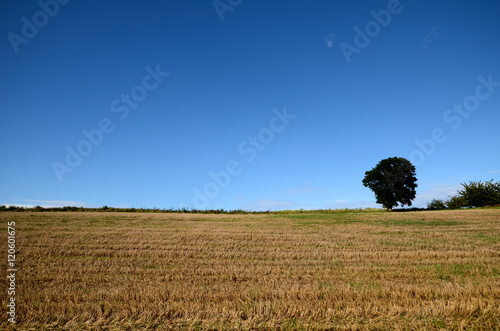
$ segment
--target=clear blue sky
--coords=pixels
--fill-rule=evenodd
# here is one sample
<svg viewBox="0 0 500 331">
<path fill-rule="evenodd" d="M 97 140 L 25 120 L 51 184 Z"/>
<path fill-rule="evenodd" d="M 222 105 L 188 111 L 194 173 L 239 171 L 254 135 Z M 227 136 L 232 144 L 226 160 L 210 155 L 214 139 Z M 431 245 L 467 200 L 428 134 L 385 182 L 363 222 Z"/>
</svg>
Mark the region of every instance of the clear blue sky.
<svg viewBox="0 0 500 331">
<path fill-rule="evenodd" d="M 1 127 L 0 204 L 56 206 L 177 207 L 263 210 L 362 207 L 376 206 L 373 193 L 362 185 L 363 175 L 385 157 L 402 156 L 415 163 L 419 187 L 414 205 L 423 206 L 433 198 L 445 198 L 456 190 L 462 181 L 500 179 L 500 2 L 496 1 L 258 1 L 240 0 L 198 1 L 11 1 L 0 2 Z"/>
</svg>

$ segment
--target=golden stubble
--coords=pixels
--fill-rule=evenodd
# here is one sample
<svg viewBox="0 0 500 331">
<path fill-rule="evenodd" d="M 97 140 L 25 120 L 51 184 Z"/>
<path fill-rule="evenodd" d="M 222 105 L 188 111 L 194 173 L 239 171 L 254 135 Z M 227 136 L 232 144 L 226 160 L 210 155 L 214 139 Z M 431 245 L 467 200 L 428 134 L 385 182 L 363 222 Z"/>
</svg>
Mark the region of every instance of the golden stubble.
<svg viewBox="0 0 500 331">
<path fill-rule="evenodd" d="M 500 322 L 500 209 L 472 210 L 392 213 L 386 212 L 362 212 L 319 214 L 212 215 L 145 213 L 20 213 L 8 212 L 0 213 L 2 224 L 15 220 L 17 232 L 17 329 L 102 329 L 113 330 L 132 329 L 327 329 L 429 329 L 498 329 Z M 1 280 L 2 292 L 7 293 L 5 271 Z M 2 294 L 2 316 L 6 315 L 6 298 Z M 6 242 L 7 230 L 0 232 L 1 242 Z M 0 326 L 8 330 L 7 318 L 3 317 Z M 7 262 L 7 252 L 2 250 L 2 261 Z"/>
</svg>

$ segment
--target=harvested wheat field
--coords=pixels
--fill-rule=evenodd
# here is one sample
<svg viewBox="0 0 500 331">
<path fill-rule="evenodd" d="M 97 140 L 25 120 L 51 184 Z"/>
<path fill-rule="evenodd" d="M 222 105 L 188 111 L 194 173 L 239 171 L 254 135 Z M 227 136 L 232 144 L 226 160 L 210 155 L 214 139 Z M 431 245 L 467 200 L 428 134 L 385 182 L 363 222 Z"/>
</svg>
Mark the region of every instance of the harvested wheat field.
<svg viewBox="0 0 500 331">
<path fill-rule="evenodd" d="M 50 330 L 244 329 L 423 330 L 498 330 L 500 323 L 500 209 L 405 212 L 360 211 L 340 211 L 320 214 L 311 212 L 229 215 L 87 212 L 6 212 L 0 213 L 1 223 L 16 222 L 17 303 L 16 314 L 18 330 Z M 2 329 L 12 328 L 6 317 L 6 296 L 2 294 Z M 6 268 L 1 279 L 2 292 L 7 293 Z M 3 243 L 7 242 L 6 226 L 0 236 Z M 2 261 L 7 262 L 7 251 L 2 249 Z"/>
</svg>

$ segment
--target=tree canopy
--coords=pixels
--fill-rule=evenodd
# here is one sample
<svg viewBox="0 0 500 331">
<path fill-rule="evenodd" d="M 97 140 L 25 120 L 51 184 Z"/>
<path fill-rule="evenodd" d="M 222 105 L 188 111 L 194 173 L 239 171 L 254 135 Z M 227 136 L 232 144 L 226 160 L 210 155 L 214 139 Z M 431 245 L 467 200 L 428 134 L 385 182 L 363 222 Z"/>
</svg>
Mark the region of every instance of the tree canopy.
<svg viewBox="0 0 500 331">
<path fill-rule="evenodd" d="M 464 200 L 466 206 L 471 207 L 482 207 L 488 205 L 500 204 L 500 182 L 493 182 L 493 179 L 490 180 L 483 183 L 480 181 L 471 181 L 468 183 L 462 183 L 463 189 L 458 191 L 458 193 Z"/>
<path fill-rule="evenodd" d="M 405 205 L 411 206 L 416 194 L 417 181 L 415 168 L 410 161 L 400 157 L 392 157 L 380 161 L 371 171 L 366 171 L 365 176 L 362 182 L 364 186 L 370 188 L 374 193 L 376 198 L 376 202 L 391 210 L 399 204 L 403 207 Z"/>
</svg>

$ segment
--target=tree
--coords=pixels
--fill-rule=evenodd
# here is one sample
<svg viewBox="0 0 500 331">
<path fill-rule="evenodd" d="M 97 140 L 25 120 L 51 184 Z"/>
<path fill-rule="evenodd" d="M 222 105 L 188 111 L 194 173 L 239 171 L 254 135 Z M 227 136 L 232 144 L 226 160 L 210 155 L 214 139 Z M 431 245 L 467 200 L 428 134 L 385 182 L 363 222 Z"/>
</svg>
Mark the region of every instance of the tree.
<svg viewBox="0 0 500 331">
<path fill-rule="evenodd" d="M 484 183 L 480 181 L 477 182 L 471 181 L 468 183 L 462 183 L 463 189 L 458 191 L 458 194 L 465 199 L 466 206 L 471 207 L 482 207 L 488 205 L 500 204 L 500 182 L 494 183 L 492 178 L 491 180 Z"/>
<path fill-rule="evenodd" d="M 430 210 L 441 210 L 446 209 L 446 205 L 444 201 L 436 199 L 433 199 L 429 204 L 428 202 L 427 209 Z"/>
<path fill-rule="evenodd" d="M 447 208 L 450 209 L 460 209 L 467 206 L 467 204 L 465 198 L 459 195 L 457 195 L 450 197 L 450 198 L 446 203 Z"/>
<path fill-rule="evenodd" d="M 380 161 L 372 170 L 365 172 L 365 177 L 362 182 L 364 186 L 370 188 L 375 194 L 376 202 L 383 205 L 387 209 L 391 210 L 400 203 L 402 206 L 406 205 L 411 206 L 416 194 L 417 180 L 416 175 L 415 168 L 410 161 L 400 157 L 392 157 Z"/>
</svg>

